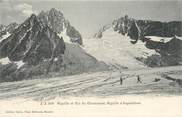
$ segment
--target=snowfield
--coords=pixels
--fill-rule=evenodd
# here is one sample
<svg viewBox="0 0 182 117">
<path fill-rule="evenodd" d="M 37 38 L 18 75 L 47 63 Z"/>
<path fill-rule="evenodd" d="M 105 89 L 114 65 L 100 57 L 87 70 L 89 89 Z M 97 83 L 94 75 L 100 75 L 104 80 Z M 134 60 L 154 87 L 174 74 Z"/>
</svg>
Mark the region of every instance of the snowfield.
<svg viewBox="0 0 182 117">
<path fill-rule="evenodd" d="M 135 69 L 146 68 L 146 67 L 143 63 L 136 60 L 136 57 L 141 57 L 146 58 L 151 55 L 154 54 L 158 54 L 153 50 L 147 49 L 144 44 L 144 43 L 139 40 L 136 44 L 131 44 L 130 39 L 128 36 L 124 36 L 113 30 L 113 28 L 111 28 L 103 32 L 103 37 L 99 39 L 95 38 L 89 39 L 84 39 L 84 48 L 86 51 L 97 59 L 101 61 L 103 61 L 108 64 L 111 65 L 117 66 L 121 68 L 123 67 L 124 68 Z"/>
<path fill-rule="evenodd" d="M 78 75 L 69 76 L 63 77 L 59 77 L 47 79 L 24 80 L 24 81 L 13 82 L 1 83 L 0 86 L 0 100 L 6 99 L 4 100 L 11 99 L 22 98 L 26 100 L 48 100 L 58 98 L 64 98 L 72 96 L 77 97 L 96 97 L 94 96 L 103 97 L 123 95 L 135 95 L 133 94 L 142 95 L 182 95 L 182 85 L 176 80 L 178 79 L 182 80 L 182 66 L 175 66 L 173 67 L 152 68 L 148 68 L 137 70 L 126 70 L 121 73 L 119 71 L 115 71 L 90 73 L 86 73 Z M 142 83 L 137 83 L 137 75 L 140 75 Z M 171 76 L 175 75 L 175 78 L 168 79 L 165 77 L 166 75 Z M 123 78 L 123 85 L 120 85 L 120 74 Z M 155 78 L 161 79 L 155 83 Z"/>
</svg>

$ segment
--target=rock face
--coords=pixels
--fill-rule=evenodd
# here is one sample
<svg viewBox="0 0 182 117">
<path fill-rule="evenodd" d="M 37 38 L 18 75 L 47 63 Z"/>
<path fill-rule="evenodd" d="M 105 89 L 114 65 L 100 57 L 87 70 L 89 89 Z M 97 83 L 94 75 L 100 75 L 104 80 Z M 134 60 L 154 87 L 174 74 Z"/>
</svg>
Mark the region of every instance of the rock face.
<svg viewBox="0 0 182 117">
<path fill-rule="evenodd" d="M 7 58 L 7 60 L 11 62 L 8 64 L 3 65 L 1 64 L 2 71 L 1 76 L 3 77 L 3 81 L 12 81 L 9 79 L 16 80 L 21 80 L 21 79 L 39 75 L 44 74 L 49 72 L 55 58 L 59 59 L 56 61 L 62 61 L 62 54 L 64 54 L 65 46 L 65 44 L 62 38 L 61 38 L 47 26 L 43 26 L 41 22 L 38 19 L 36 15 L 32 14 L 28 19 L 12 32 L 12 34 L 1 42 L 0 45 L 0 58 Z M 8 74 L 5 73 L 8 72 Z"/>
<path fill-rule="evenodd" d="M 141 33 L 141 31 L 137 25 L 136 21 L 135 23 L 134 21 L 131 25 L 131 26 L 127 33 L 128 33 L 128 34 L 132 40 L 135 40 L 135 42 L 132 41 L 133 44 L 137 42 L 140 37 Z M 126 31 L 127 31 L 127 30 L 126 29 Z"/>
<path fill-rule="evenodd" d="M 130 19 L 127 15 L 124 17 L 122 17 L 117 20 L 116 19 L 113 23 L 114 30 L 119 32 L 120 33 L 125 34 L 133 30 L 133 24 L 134 26 L 136 22 L 136 24 L 140 30 L 140 35 L 143 36 L 153 36 L 168 37 L 172 37 L 176 35 L 178 36 L 182 36 L 182 22 L 178 21 L 164 22 L 157 21 L 145 20 L 138 20 L 131 18 Z M 130 36 L 133 36 L 132 33 L 127 34 Z"/>
<path fill-rule="evenodd" d="M 18 26 L 18 24 L 16 23 L 10 23 L 10 24 L 6 26 L 4 25 L 0 25 L 0 41 L 3 37 L 4 36 L 5 36 L 9 34 L 13 33 L 13 32 Z"/>
<path fill-rule="evenodd" d="M 159 66 L 160 66 L 177 65 L 182 64 L 182 40 L 178 37 L 174 36 L 176 37 L 174 37 L 169 41 L 165 43 L 161 42 L 152 41 L 150 40 L 146 41 L 146 46 L 147 48 L 156 50 L 160 55 L 159 57 L 158 55 L 156 62 L 159 62 L 160 60 Z M 149 59 L 152 57 L 147 58 Z M 154 60 L 153 63 L 155 63 Z"/>
<path fill-rule="evenodd" d="M 38 63 L 43 60 L 51 58 L 53 55 L 51 54 L 55 53 L 54 57 L 55 56 L 56 57 L 59 55 L 56 53 L 63 54 L 64 52 L 65 46 L 63 40 L 58 37 L 56 33 L 52 31 L 49 27 L 43 27 L 39 21 L 38 21 L 36 16 L 34 15 L 33 15 L 28 19 L 16 29 L 15 28 L 14 33 L 0 43 L 0 57 L 2 58 L 7 57 L 12 61 L 18 61 L 23 60 L 23 62 L 27 62 L 30 64 L 34 64 Z"/>
<path fill-rule="evenodd" d="M 47 26 L 51 28 L 54 32 L 58 33 L 58 34 L 63 32 L 64 30 L 66 33 L 66 35 L 70 37 L 70 41 L 73 42 L 80 43 L 78 44 L 82 45 L 82 38 L 80 33 L 72 26 L 71 25 L 69 21 L 64 18 L 63 13 L 62 13 L 54 8 L 50 9 L 52 10 L 46 12 L 42 11 L 38 16 L 38 18 L 42 23 L 45 26 Z"/>
<path fill-rule="evenodd" d="M 142 32 L 144 36 L 154 36 L 167 37 L 171 37 L 176 35 L 178 36 L 182 36 L 182 22 L 178 21 L 165 22 L 155 21 L 148 21 L 138 20 L 137 23 L 141 30 L 141 34 Z"/>
<path fill-rule="evenodd" d="M 1 32 L 6 29 L 4 28 L 7 26 L 0 24 L 0 32 Z"/>
</svg>

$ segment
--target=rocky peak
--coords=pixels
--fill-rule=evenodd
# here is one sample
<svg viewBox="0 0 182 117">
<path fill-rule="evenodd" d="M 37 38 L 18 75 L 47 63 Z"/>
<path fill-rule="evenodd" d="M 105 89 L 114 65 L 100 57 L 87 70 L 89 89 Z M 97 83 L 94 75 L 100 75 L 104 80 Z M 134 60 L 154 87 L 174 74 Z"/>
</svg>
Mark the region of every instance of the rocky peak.
<svg viewBox="0 0 182 117">
<path fill-rule="evenodd" d="M 48 26 L 54 31 L 57 33 L 61 33 L 63 30 L 64 23 L 65 19 L 62 13 L 54 8 L 50 9 L 52 10 L 46 12 L 42 11 L 38 16 L 38 18 L 43 24 L 45 26 L 47 25 Z"/>
<path fill-rule="evenodd" d="M 34 14 L 32 14 L 29 19 L 28 19 L 31 24 L 32 25 L 36 24 L 38 21 L 37 16 Z"/>
<path fill-rule="evenodd" d="M 47 26 L 42 26 L 41 22 L 38 20 L 36 15 L 32 14 L 29 18 L 16 29 L 15 30 L 7 39 L 3 40 L 0 44 L 0 57 L 2 58 L 7 57 L 12 61 L 19 61 L 21 60 L 30 64 L 37 64 L 41 61 L 45 59 L 50 59 L 55 48 L 55 47 L 59 49 L 57 50 L 56 50 L 58 54 L 56 55 L 64 53 L 65 46 L 64 45 L 64 41 L 60 38 L 57 35 L 54 31 Z"/>
<path fill-rule="evenodd" d="M 71 42 L 75 42 L 81 44 L 82 44 L 82 38 L 80 33 L 72 26 L 71 25 L 69 21 L 65 19 L 63 13 L 54 8 L 53 7 L 50 11 L 44 12 L 45 11 L 40 12 L 39 16 L 38 14 L 38 19 L 41 21 L 45 28 L 45 26 L 46 26 L 50 27 L 53 31 L 59 34 L 65 32 L 66 32 L 65 36 L 66 34 L 69 38 L 70 36 L 70 40 Z"/>
<path fill-rule="evenodd" d="M 49 14 L 50 15 L 52 16 L 63 17 L 63 13 L 60 11 L 54 8 L 52 8 L 49 12 L 48 10 Z"/>
</svg>

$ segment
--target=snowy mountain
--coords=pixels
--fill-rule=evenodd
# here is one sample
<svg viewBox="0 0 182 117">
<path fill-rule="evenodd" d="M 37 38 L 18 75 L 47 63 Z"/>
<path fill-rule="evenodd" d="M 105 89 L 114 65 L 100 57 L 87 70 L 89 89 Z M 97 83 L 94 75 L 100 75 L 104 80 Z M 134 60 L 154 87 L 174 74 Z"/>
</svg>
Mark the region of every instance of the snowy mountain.
<svg viewBox="0 0 182 117">
<path fill-rule="evenodd" d="M 91 72 L 98 71 L 107 70 L 107 66 L 102 62 L 98 61 L 93 57 L 85 52 L 78 43 L 71 43 L 73 42 L 65 43 L 63 38 L 70 38 L 66 34 L 62 34 L 62 32 L 58 33 L 54 32 L 51 26 L 46 25 L 34 14 L 33 14 L 15 29 L 13 31 L 9 36 L 3 38 L 3 39 L 0 43 L 0 82 L 9 81 L 13 81 L 34 78 L 39 78 L 44 77 L 42 78 L 49 77 L 46 75 L 53 76 L 57 75 L 60 76 L 78 74 L 86 72 Z"/>
<path fill-rule="evenodd" d="M 52 63 L 52 62 L 56 56 L 57 57 L 61 60 L 61 54 L 64 54 L 65 46 L 63 39 L 61 38 L 47 26 L 44 27 L 39 21 L 36 16 L 36 15 L 32 14 L 28 19 L 17 28 L 16 28 L 10 36 L 3 40 L 0 44 L 0 58 L 7 61 L 3 63 L 5 64 L 0 66 L 3 70 L 2 69 L 1 77 L 5 78 L 5 81 L 8 80 L 7 76 L 13 79 L 12 77 L 18 78 L 19 76 L 23 74 L 32 75 L 25 72 L 31 71 L 31 67 L 34 66 L 38 65 L 42 62 L 46 60 L 50 61 L 47 69 L 49 72 L 49 67 Z M 3 72 L 7 72 L 9 74 L 3 74 Z M 10 66 L 7 69 L 6 66 Z M 22 68 L 24 69 L 19 69 Z"/>
<path fill-rule="evenodd" d="M 117 58 L 124 58 L 127 56 L 132 56 L 133 59 L 137 61 L 132 63 L 136 63 L 135 64 L 139 61 L 145 64 L 145 65 L 153 67 L 158 66 L 179 65 L 182 61 L 182 44 L 181 37 L 178 36 L 182 36 L 182 31 L 181 26 L 182 22 L 172 21 L 174 22 L 161 22 L 145 20 L 138 20 L 124 16 L 126 17 L 122 17 L 117 20 L 115 20 L 109 25 L 104 26 L 99 32 L 95 34 L 94 38 L 96 38 L 95 41 L 103 40 L 108 42 L 106 43 L 110 43 L 109 46 L 112 46 L 113 52 L 113 53 L 117 53 L 118 48 L 123 48 L 128 47 L 126 50 L 122 51 L 118 54 Z M 126 63 L 128 64 L 123 66 L 127 66 L 130 62 L 129 63 L 125 62 L 116 62 L 122 65 Z M 120 43 L 120 45 L 116 45 L 113 43 Z M 131 61 L 131 59 L 126 59 L 126 61 Z M 146 54 L 142 54 L 138 55 L 138 53 L 144 53 Z M 116 38 L 118 40 L 115 42 Z M 143 49 L 138 49 L 138 48 L 142 48 Z M 99 38 L 101 39 L 96 39 Z M 109 42 L 108 40 L 109 37 Z M 137 50 L 136 52 L 134 51 Z M 125 53 L 124 55 L 122 54 Z"/>
<path fill-rule="evenodd" d="M 37 19 L 41 21 L 43 26 L 47 26 L 52 29 L 52 30 L 60 35 L 65 36 L 67 40 L 64 41 L 68 42 L 77 43 L 81 45 L 82 45 L 82 37 L 80 33 L 76 30 L 64 16 L 61 12 L 54 8 L 51 9 L 51 10 L 44 12 L 46 11 L 42 11 L 38 14 Z M 0 25 L 0 41 L 1 41 L 10 35 L 19 25 L 16 23 L 10 23 L 10 24 L 6 26 L 4 25 Z"/>
<path fill-rule="evenodd" d="M 39 63 L 42 59 L 47 59 L 51 58 L 51 54 L 48 53 L 54 53 L 51 51 L 59 51 L 56 53 L 64 53 L 65 46 L 63 40 L 58 37 L 56 33 L 52 31 L 49 27 L 43 27 L 34 14 L 29 18 L 15 30 L 14 31 L 7 39 L 3 40 L 0 44 L 0 54 L 1 58 L 8 57 L 10 60 L 15 61 L 23 60 L 28 62 L 28 64 L 36 64 L 35 62 Z M 59 55 L 53 55 L 56 57 Z"/>
</svg>

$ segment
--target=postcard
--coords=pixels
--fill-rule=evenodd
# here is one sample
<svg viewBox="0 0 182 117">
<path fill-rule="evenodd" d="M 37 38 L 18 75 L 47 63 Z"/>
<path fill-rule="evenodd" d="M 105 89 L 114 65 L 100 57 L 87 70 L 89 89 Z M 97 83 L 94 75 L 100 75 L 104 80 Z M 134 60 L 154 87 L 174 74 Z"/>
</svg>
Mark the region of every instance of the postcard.
<svg viewBox="0 0 182 117">
<path fill-rule="evenodd" d="M 119 0 L 117 1 L 107 0 L 14 0 L 0 0 L 0 117 L 122 117 L 182 117 L 182 18 L 182 1 L 147 0 L 145 1 L 139 0 Z"/>
</svg>

